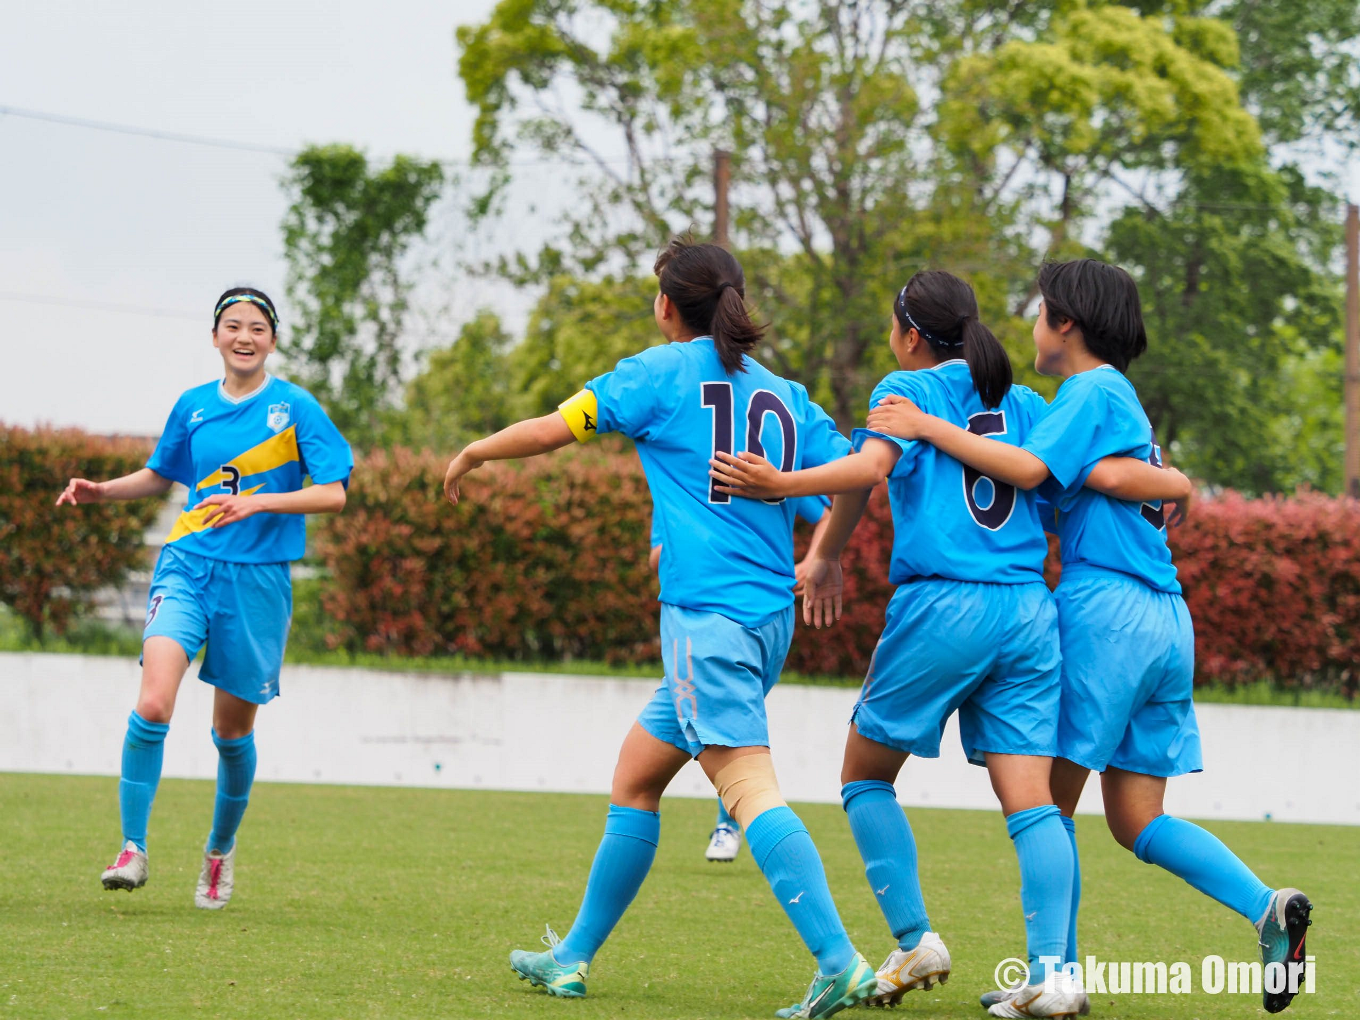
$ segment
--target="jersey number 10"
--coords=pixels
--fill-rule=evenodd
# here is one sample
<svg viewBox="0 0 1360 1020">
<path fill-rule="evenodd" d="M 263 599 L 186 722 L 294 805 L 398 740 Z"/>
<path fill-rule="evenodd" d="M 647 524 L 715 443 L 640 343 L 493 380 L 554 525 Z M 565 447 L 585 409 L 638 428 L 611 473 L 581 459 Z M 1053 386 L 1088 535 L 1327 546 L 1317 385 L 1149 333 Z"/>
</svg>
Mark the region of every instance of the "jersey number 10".
<svg viewBox="0 0 1360 1020">
<path fill-rule="evenodd" d="M 761 457 L 766 456 L 760 437 L 766 415 L 774 414 L 782 433 L 782 454 L 779 469 L 786 472 L 793 470 L 796 459 L 797 433 L 793 415 L 776 394 L 767 390 L 757 390 L 751 395 L 746 411 L 746 450 Z M 712 445 L 713 457 L 719 451 L 733 455 L 735 429 L 733 388 L 730 382 L 704 382 L 701 388 L 701 405 L 713 410 Z M 708 500 L 710 504 L 726 504 L 731 502 L 730 494 L 717 491 L 718 482 L 710 478 Z M 763 501 L 772 504 L 783 503 L 782 499 Z"/>
</svg>

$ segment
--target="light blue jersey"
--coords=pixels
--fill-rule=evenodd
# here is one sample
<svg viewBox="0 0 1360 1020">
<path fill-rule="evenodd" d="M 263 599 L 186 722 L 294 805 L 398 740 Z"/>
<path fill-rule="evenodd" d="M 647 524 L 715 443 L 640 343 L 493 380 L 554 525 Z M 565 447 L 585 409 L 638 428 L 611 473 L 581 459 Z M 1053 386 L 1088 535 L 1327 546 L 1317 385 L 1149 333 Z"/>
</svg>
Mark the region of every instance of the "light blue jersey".
<svg viewBox="0 0 1360 1020">
<path fill-rule="evenodd" d="M 831 506 L 831 497 L 822 495 L 796 497 L 789 500 L 794 507 L 795 517 L 815 525 L 820 522 L 826 512 Z M 659 531 L 659 518 L 654 513 L 652 521 L 650 545 L 654 548 L 663 544 Z"/>
<path fill-rule="evenodd" d="M 744 358 L 745 371 L 730 376 L 723 369 L 710 336 L 656 347 L 619 362 L 615 369 L 586 384 L 598 401 L 598 432 L 620 432 L 634 439 L 653 497 L 653 543 L 663 545 L 660 601 L 677 607 L 720 614 L 749 628 L 757 628 L 792 605 L 794 502 L 750 500 L 717 492 L 708 467 L 716 451 L 759 453 L 785 471 L 821 465 L 848 454 L 849 443 L 801 385 L 776 376 L 754 359 Z"/>
<path fill-rule="evenodd" d="M 1166 530 L 1161 503 L 1145 504 L 1116 500 L 1083 486 L 1098 461 L 1107 456 L 1131 457 L 1157 464 L 1162 463 L 1149 421 L 1128 378 L 1108 364 L 1065 379 L 1046 415 L 1023 442 L 1023 447 L 1044 462 L 1052 477 L 1040 487 L 1041 494 L 1057 508 L 1057 533 L 1060 538 L 1064 580 L 1088 573 L 1113 572 L 1134 578 L 1159 591 L 1178 594 L 1181 590 L 1166 539 Z"/>
<path fill-rule="evenodd" d="M 189 487 L 188 503 L 164 542 L 178 550 L 215 560 L 239 563 L 278 563 L 302 558 L 305 545 L 305 517 L 300 514 L 261 513 L 222 528 L 206 528 L 210 508 L 197 512 L 191 509 L 206 497 L 216 494 L 248 495 L 297 491 L 309 475 L 314 483 L 348 482 L 354 461 L 347 443 L 312 395 L 294 384 L 269 376 L 257 392 L 237 399 L 227 395 L 220 381 L 188 389 L 176 402 L 147 467 L 164 477 Z"/>
<path fill-rule="evenodd" d="M 898 445 L 903 450 L 887 482 L 895 529 L 889 580 L 899 585 L 915 579 L 934 578 L 1001 584 L 1024 584 L 1042 580 L 1042 564 L 1047 551 L 1035 495 L 992 480 L 926 443 L 899 439 L 859 428 L 852 434 L 856 451 L 872 436 Z M 874 390 L 870 402 L 871 409 L 890 393 L 905 396 L 926 412 L 967 430 L 1017 447 L 1024 443 L 1047 407 L 1042 397 L 1025 386 L 1012 386 L 997 408 L 987 409 L 976 392 L 966 361 L 957 358 L 925 370 L 891 372 Z"/>
</svg>

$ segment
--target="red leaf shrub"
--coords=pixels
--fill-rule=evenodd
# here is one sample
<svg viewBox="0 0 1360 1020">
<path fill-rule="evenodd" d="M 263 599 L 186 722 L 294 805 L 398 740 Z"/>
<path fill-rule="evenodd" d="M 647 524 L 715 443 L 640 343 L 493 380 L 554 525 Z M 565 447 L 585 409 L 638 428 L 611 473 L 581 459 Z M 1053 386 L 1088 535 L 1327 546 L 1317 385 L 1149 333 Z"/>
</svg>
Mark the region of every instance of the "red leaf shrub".
<svg viewBox="0 0 1360 1020">
<path fill-rule="evenodd" d="M 25 619 L 39 638 L 49 626 L 60 634 L 89 604 L 95 590 L 120 583 L 127 571 L 145 561 L 144 533 L 161 509 L 160 499 L 55 508 L 54 502 L 72 476 L 104 481 L 143 468 L 151 447 L 146 441 L 93 436 L 77 430 L 25 429 L 0 425 L 0 600 Z"/>
<path fill-rule="evenodd" d="M 319 520 L 318 548 L 332 571 L 323 604 L 338 624 L 337 643 L 356 650 L 425 655 L 444 652 L 517 659 L 577 657 L 652 664 L 658 659 L 656 582 L 647 565 L 651 497 L 634 453 L 578 449 L 516 465 L 490 464 L 464 479 L 464 501 L 452 508 L 442 498 L 443 458 L 398 450 L 374 454 L 358 467 L 345 514 Z M 1334 686 L 1355 693 L 1354 663 L 1360 654 L 1360 504 L 1307 494 L 1298 498 L 1247 501 L 1235 496 L 1198 503 L 1191 523 L 1172 531 L 1172 544 L 1196 627 L 1199 679 L 1235 682 L 1269 678 L 1285 686 Z M 845 613 L 836 626 L 818 631 L 799 623 L 786 667 L 807 674 L 855 676 L 866 671 L 892 590 L 887 578 L 893 533 L 886 491 L 879 487 L 843 558 L 846 578 Z M 800 528 L 796 550 L 802 556 L 811 528 Z M 1059 572 L 1052 552 L 1045 573 L 1055 583 Z"/>
</svg>

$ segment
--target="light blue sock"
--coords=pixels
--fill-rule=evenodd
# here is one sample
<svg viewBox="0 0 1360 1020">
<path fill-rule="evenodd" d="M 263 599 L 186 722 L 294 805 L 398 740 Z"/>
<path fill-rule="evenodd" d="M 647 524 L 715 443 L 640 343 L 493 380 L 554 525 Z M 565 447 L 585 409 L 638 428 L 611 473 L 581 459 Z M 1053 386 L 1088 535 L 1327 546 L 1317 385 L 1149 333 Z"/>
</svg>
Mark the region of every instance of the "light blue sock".
<svg viewBox="0 0 1360 1020">
<path fill-rule="evenodd" d="M 563 964 L 590 962 L 637 894 L 654 860 L 660 833 L 659 813 L 610 804 L 604 834 L 594 859 L 582 903 L 570 931 L 553 952 L 554 959 Z"/>
<path fill-rule="evenodd" d="M 1077 921 L 1081 896 L 1081 871 L 1075 831 L 1075 818 L 1060 814 L 1060 819 L 1067 831 L 1071 845 L 1073 861 L 1073 878 L 1066 951 L 1064 957 L 1064 963 L 1079 962 L 1077 954 Z"/>
<path fill-rule="evenodd" d="M 865 865 L 865 874 L 892 933 L 904 951 L 915 948 L 930 926 L 919 883 L 917 850 L 909 823 L 896 798 L 894 786 L 886 782 L 866 780 L 848 783 L 842 787 L 841 794 L 851 831 Z"/>
<path fill-rule="evenodd" d="M 1267 912 L 1273 893 L 1217 837 L 1193 823 L 1164 814 L 1149 823 L 1136 839 L 1133 851 L 1141 861 L 1157 865 L 1180 877 L 1195 888 L 1237 912 L 1255 925 Z"/>
<path fill-rule="evenodd" d="M 1048 968 L 1040 962 L 1042 956 L 1062 960 L 1067 950 L 1073 879 L 1073 855 L 1069 836 L 1059 819 L 1061 815 L 1056 805 L 1048 804 L 1016 812 L 1006 817 L 1007 829 L 1016 849 L 1021 877 L 1021 901 L 1025 919 L 1031 983 L 1037 983 L 1045 977 Z"/>
<path fill-rule="evenodd" d="M 722 826 L 726 826 L 735 830 L 740 831 L 740 826 L 727 810 L 721 798 L 719 798 L 717 818 L 715 827 Z"/>
<path fill-rule="evenodd" d="M 257 758 L 253 732 L 242 737 L 229 740 L 221 738 L 213 729 L 212 738 L 219 752 L 219 761 L 212 831 L 209 836 L 206 849 L 228 854 L 234 846 L 236 833 L 246 809 L 256 769 Z"/>
<path fill-rule="evenodd" d="M 827 976 L 840 974 L 854 959 L 855 953 L 832 899 L 821 860 L 805 826 L 790 808 L 782 806 L 764 811 L 750 822 L 746 835 L 754 859 L 807 947 L 815 957 L 821 974 Z"/>
<path fill-rule="evenodd" d="M 133 842 L 142 852 L 146 851 L 149 818 L 162 769 L 164 741 L 169 728 L 169 724 L 150 722 L 144 719 L 134 710 L 130 715 L 123 749 L 119 793 L 121 823 L 124 840 Z"/>
</svg>

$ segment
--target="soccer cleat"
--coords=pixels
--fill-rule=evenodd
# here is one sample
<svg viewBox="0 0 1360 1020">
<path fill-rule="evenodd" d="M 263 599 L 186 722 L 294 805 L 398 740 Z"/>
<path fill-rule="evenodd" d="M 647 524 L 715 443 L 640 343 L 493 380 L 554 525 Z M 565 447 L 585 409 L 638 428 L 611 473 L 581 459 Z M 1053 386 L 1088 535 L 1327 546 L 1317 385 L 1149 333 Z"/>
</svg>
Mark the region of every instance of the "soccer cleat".
<svg viewBox="0 0 1360 1020">
<path fill-rule="evenodd" d="M 1276 890 L 1266 913 L 1257 924 L 1263 968 L 1273 963 L 1281 963 L 1285 968 L 1285 985 L 1283 990 L 1278 992 L 1263 990 L 1263 1007 L 1269 1013 L 1279 1013 L 1290 1004 L 1302 980 L 1307 930 L 1311 923 L 1310 915 L 1313 905 L 1301 891 L 1291 888 Z"/>
<path fill-rule="evenodd" d="M 705 859 L 711 862 L 732 862 L 738 856 L 741 845 L 741 833 L 739 829 L 725 824 L 719 824 L 713 831 L 710 841 L 705 853 Z"/>
<path fill-rule="evenodd" d="M 830 1016 L 842 1010 L 863 1002 L 877 991 L 878 979 L 861 953 L 857 954 L 851 963 L 839 975 L 829 976 L 815 975 L 801 1003 L 776 1011 L 776 1016 L 782 1018 L 817 1018 Z"/>
<path fill-rule="evenodd" d="M 980 997 L 980 1003 L 983 1009 L 989 1009 L 993 1006 L 1003 1001 L 1012 994 L 1010 991 L 993 989 L 983 993 Z"/>
<path fill-rule="evenodd" d="M 147 854 L 137 848 L 135 843 L 127 841 L 114 863 L 102 872 L 102 882 L 104 889 L 109 891 L 121 889 L 131 891 L 145 885 L 149 877 L 149 864 Z"/>
<path fill-rule="evenodd" d="M 876 994 L 867 999 L 869 1005 L 896 1006 L 908 990 L 929 989 L 936 984 L 945 984 L 950 976 L 951 960 L 947 949 L 937 933 L 926 932 L 916 947 L 910 950 L 895 949 L 877 971 L 878 987 Z"/>
<path fill-rule="evenodd" d="M 195 906 L 202 909 L 220 909 L 226 906 L 232 895 L 234 888 L 234 863 L 235 845 L 232 850 L 224 854 L 216 850 L 205 852 L 202 869 L 198 881 L 195 894 Z"/>
<path fill-rule="evenodd" d="M 561 941 L 551 928 L 547 926 L 546 933 L 540 940 L 550 948 L 545 952 L 532 952 L 515 949 L 510 955 L 510 964 L 521 980 L 528 980 L 532 986 L 544 988 L 552 996 L 577 998 L 585 996 L 589 966 L 587 962 L 564 965 L 556 962 L 552 951 Z"/>
<path fill-rule="evenodd" d="M 1090 1008 L 1089 999 L 1079 983 L 1070 977 L 1060 974 L 1055 977 L 1052 988 L 1042 983 L 1025 986 L 1010 992 L 1002 992 L 1000 1001 L 994 1001 L 988 1008 L 988 1013 L 993 1016 L 1008 1018 L 1066 1018 L 1089 1015 Z"/>
</svg>

